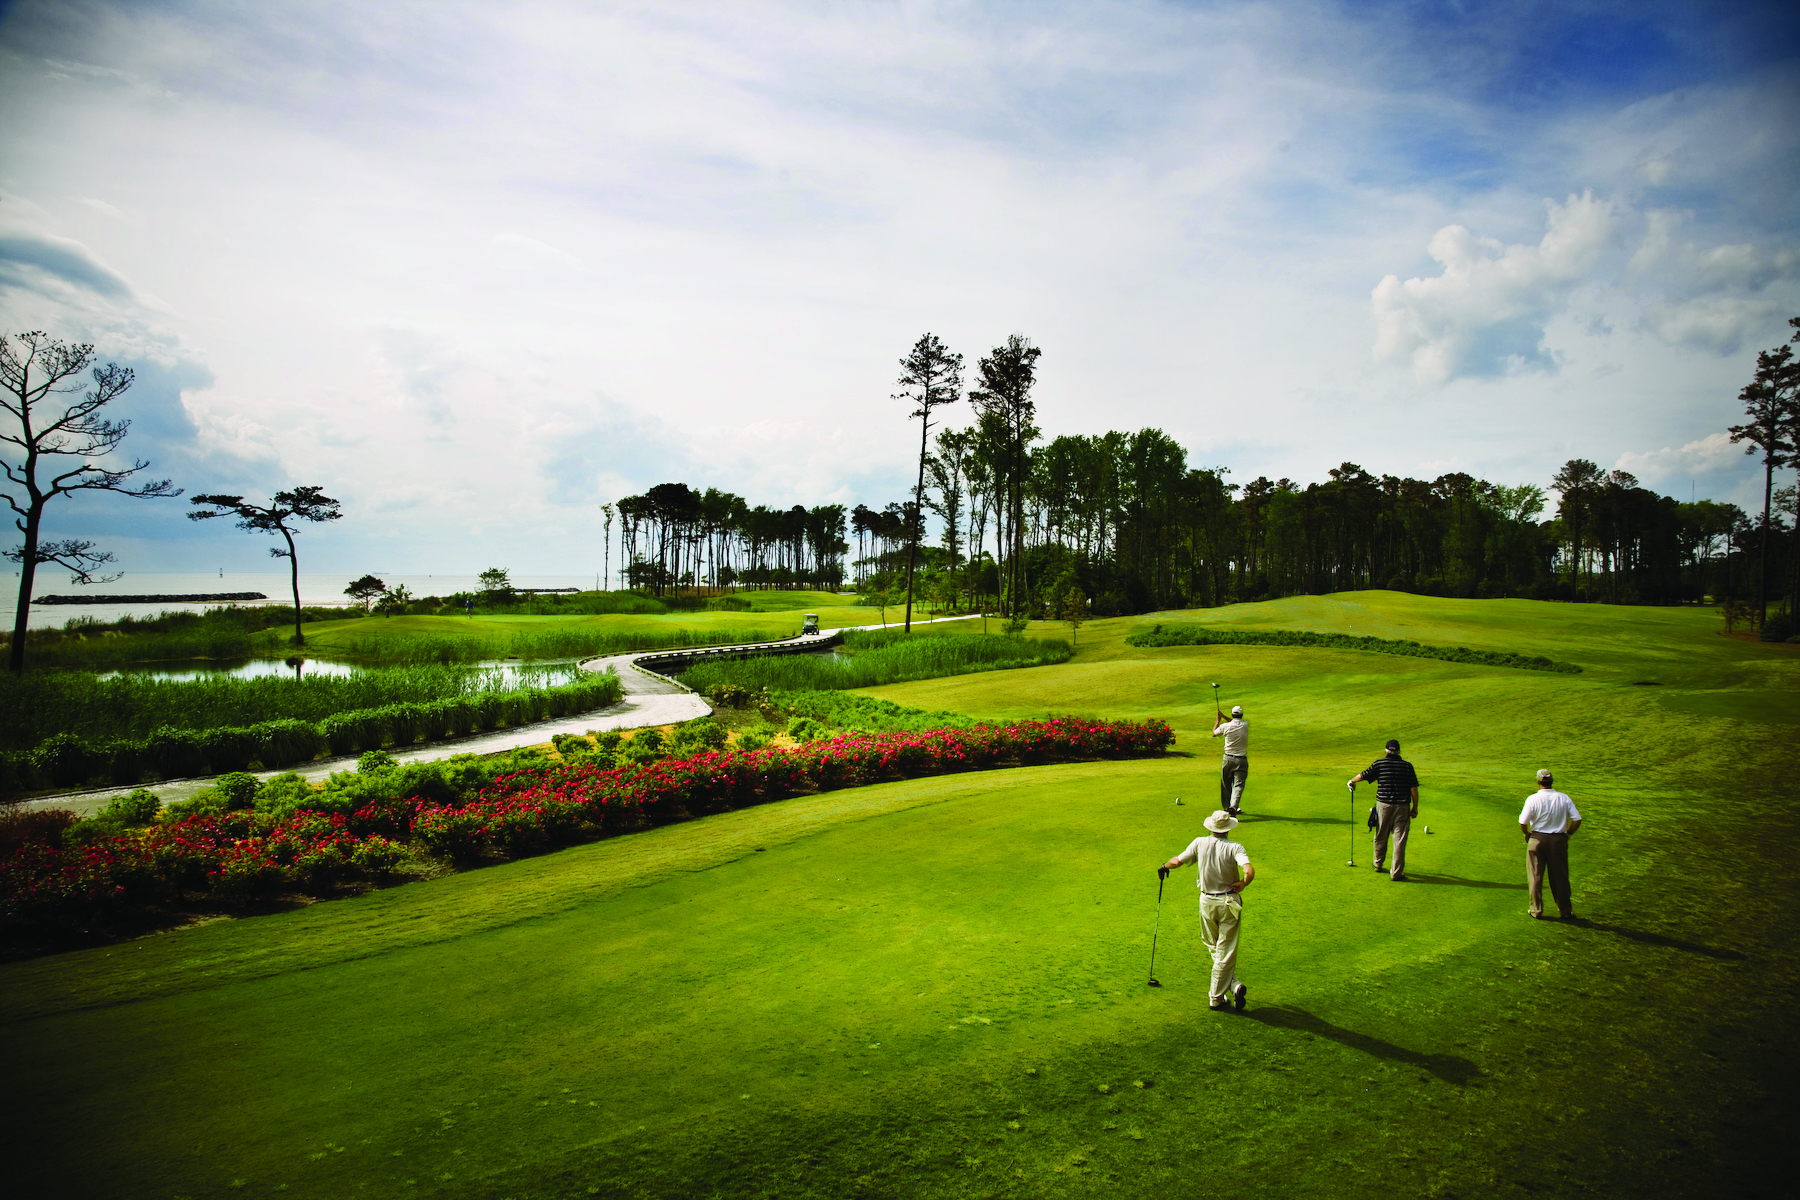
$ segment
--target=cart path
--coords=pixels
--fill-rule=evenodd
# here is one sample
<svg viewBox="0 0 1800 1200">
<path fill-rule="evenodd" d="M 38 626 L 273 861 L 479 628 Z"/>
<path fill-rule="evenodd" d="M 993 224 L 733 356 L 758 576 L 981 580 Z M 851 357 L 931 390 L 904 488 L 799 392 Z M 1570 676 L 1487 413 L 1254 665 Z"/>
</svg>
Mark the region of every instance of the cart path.
<svg viewBox="0 0 1800 1200">
<path fill-rule="evenodd" d="M 892 628 L 895 622 L 824 630 L 822 639 L 803 635 L 766 642 L 673 649 L 646 650 L 580 662 L 579 670 L 598 673 L 613 670 L 620 679 L 622 694 L 619 703 L 575 715 L 450 739 L 429 742 L 390 752 L 398 763 L 432 762 L 467 753 L 491 754 L 548 743 L 554 736 L 675 724 L 712 714 L 712 705 L 677 681 L 637 665 L 640 659 L 698 658 L 749 653 L 764 650 L 795 652 L 799 647 L 817 645 L 842 631 Z M 84 817 L 103 807 L 110 798 L 132 789 L 122 786 L 109 787 L 37 798 L 20 804 L 25 809 L 66 809 Z M 252 774 L 264 780 L 291 771 L 315 782 L 336 771 L 355 769 L 358 755 L 345 755 Z M 212 783 L 216 775 L 143 784 L 166 804 L 185 800 Z M 913 625 L 977 619 L 965 616 L 913 621 Z"/>
</svg>

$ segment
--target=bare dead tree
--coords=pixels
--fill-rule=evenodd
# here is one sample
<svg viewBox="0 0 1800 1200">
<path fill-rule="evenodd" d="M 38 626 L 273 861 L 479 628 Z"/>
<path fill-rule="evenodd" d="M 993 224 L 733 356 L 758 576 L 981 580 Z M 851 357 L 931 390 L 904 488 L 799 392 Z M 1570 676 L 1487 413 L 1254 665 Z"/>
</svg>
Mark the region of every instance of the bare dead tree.
<svg viewBox="0 0 1800 1200">
<path fill-rule="evenodd" d="M 41 539 L 44 508 L 57 496 L 89 491 L 107 491 L 137 498 L 172 497 L 181 493 L 168 479 L 132 485 L 129 480 L 150 465 L 138 459 L 122 470 L 97 462 L 111 454 L 128 433 L 130 420 L 109 420 L 99 412 L 133 386 L 134 371 L 117 365 L 93 366 L 95 351 L 93 345 L 64 343 L 38 330 L 0 337 L 0 406 L 8 418 L 0 433 L 0 468 L 8 485 L 3 492 L 23 541 L 5 552 L 5 557 L 20 564 L 20 582 L 9 664 L 15 673 L 23 670 L 31 594 L 38 565 L 52 562 L 70 571 L 74 583 L 106 582 L 119 576 L 95 578 L 94 572 L 115 559 L 86 538 Z M 92 386 L 78 378 L 91 369 Z"/>
</svg>

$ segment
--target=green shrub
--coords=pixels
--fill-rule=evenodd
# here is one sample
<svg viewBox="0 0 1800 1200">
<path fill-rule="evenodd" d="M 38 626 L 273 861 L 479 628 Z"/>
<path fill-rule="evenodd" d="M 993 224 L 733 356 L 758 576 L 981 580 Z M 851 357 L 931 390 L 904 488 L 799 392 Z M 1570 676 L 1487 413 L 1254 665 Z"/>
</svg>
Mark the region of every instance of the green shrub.
<svg viewBox="0 0 1800 1200">
<path fill-rule="evenodd" d="M 190 777 L 207 774 L 207 766 L 196 737 L 191 731 L 178 729 L 165 725 L 156 729 L 143 743 L 142 754 L 144 765 L 149 771 L 168 779 Z"/>
<path fill-rule="evenodd" d="M 396 841 L 379 837 L 369 837 L 360 841 L 351 853 L 350 862 L 358 871 L 377 877 L 385 877 L 392 873 L 399 864 L 407 859 L 406 847 Z"/>
<path fill-rule="evenodd" d="M 794 717 L 787 724 L 786 733 L 797 742 L 804 743 L 823 739 L 831 736 L 831 730 L 824 724 L 810 717 Z"/>
<path fill-rule="evenodd" d="M 162 806 L 161 800 L 147 789 L 139 788 L 130 793 L 112 797 L 105 806 L 94 814 L 90 819 L 127 827 L 145 826 L 154 822 Z"/>
<path fill-rule="evenodd" d="M 34 753 L 26 751 L 0 751 L 0 801 L 33 789 L 38 785 L 40 774 L 36 767 Z"/>
<path fill-rule="evenodd" d="M 305 721 L 285 719 L 265 722 L 249 729 L 254 738 L 253 758 L 267 769 L 311 761 L 331 749 L 327 737 L 319 727 Z"/>
<path fill-rule="evenodd" d="M 622 735 L 618 730 L 594 731 L 595 744 L 598 749 L 609 751 L 616 750 L 622 739 Z"/>
<path fill-rule="evenodd" d="M 220 775 L 210 789 L 218 792 L 224 800 L 224 806 L 227 811 L 253 808 L 256 795 L 262 783 L 254 776 L 246 772 L 236 771 Z"/>
<path fill-rule="evenodd" d="M 62 834 L 63 845 L 71 847 L 85 846 L 108 837 L 118 836 L 129 830 L 152 824 L 162 807 L 159 798 L 147 790 L 139 788 L 131 793 L 112 797 L 107 804 L 87 818 L 71 825 Z"/>
<path fill-rule="evenodd" d="M 359 774 L 369 774 L 394 768 L 397 764 L 393 756 L 385 751 L 376 749 L 364 752 L 358 758 L 356 770 Z"/>
<path fill-rule="evenodd" d="M 317 808 L 318 794 L 307 780 L 295 772 L 288 772 L 263 781 L 254 798 L 255 809 L 276 819 L 285 819 L 298 810 Z"/>
<path fill-rule="evenodd" d="M 765 734 L 750 730 L 744 730 L 739 733 L 735 748 L 741 751 L 751 751 L 763 749 L 768 743 L 768 738 Z"/>
<path fill-rule="evenodd" d="M 687 722 L 677 727 L 671 740 L 670 748 L 672 753 L 691 753 L 703 750 L 722 750 L 729 739 L 726 730 L 715 720 L 710 717 L 702 717 Z"/>
<path fill-rule="evenodd" d="M 72 733 L 61 733 L 47 739 L 36 750 L 33 757 L 36 771 L 51 782 L 52 786 L 77 787 L 82 785 L 110 763 L 81 737 Z"/>
<path fill-rule="evenodd" d="M 659 729 L 651 727 L 640 729 L 634 732 L 629 743 L 631 749 L 641 751 L 660 751 L 664 748 L 665 740 L 664 736 Z"/>
</svg>

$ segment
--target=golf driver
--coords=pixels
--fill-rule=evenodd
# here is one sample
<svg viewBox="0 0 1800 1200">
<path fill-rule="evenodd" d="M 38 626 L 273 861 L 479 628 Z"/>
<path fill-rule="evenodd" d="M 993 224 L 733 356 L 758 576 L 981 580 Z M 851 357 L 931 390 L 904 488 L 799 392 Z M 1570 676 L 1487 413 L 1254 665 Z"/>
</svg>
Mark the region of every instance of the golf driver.
<svg viewBox="0 0 1800 1200">
<path fill-rule="evenodd" d="M 1156 950 L 1157 933 L 1159 929 L 1160 917 L 1160 904 L 1162 896 L 1164 882 L 1166 881 L 1166 872 L 1159 870 L 1159 881 L 1155 923 L 1153 925 L 1153 941 L 1148 986 L 1161 988 L 1162 984 L 1154 977 L 1154 962 Z"/>
<path fill-rule="evenodd" d="M 1347 785 L 1349 790 L 1350 802 L 1349 845 L 1350 858 L 1347 862 L 1348 866 L 1354 867 L 1354 842 L 1356 834 L 1356 819 L 1355 784 L 1352 782 Z"/>
<path fill-rule="evenodd" d="M 1219 699 L 1218 694 L 1219 684 L 1213 681 L 1211 685 L 1214 690 L 1215 696 L 1215 710 L 1216 716 L 1221 722 L 1223 718 L 1222 712 L 1219 708 Z"/>
</svg>

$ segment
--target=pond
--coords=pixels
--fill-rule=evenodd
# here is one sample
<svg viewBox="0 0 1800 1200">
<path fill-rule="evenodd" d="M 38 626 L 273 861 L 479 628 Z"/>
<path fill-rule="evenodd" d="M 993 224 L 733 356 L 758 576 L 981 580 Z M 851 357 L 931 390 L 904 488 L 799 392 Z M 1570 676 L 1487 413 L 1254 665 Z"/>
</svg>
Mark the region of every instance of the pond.
<svg viewBox="0 0 1800 1200">
<path fill-rule="evenodd" d="M 206 660 L 129 665 L 98 676 L 102 679 L 121 675 L 177 681 L 232 678 L 293 677 L 345 677 L 362 672 L 383 670 L 388 668 L 335 661 L 309 659 L 263 659 L 234 661 Z M 497 673 L 506 687 L 540 686 L 563 682 L 573 677 L 578 659 L 524 661 L 515 660 L 483 661 L 467 664 L 465 669 Z"/>
</svg>

